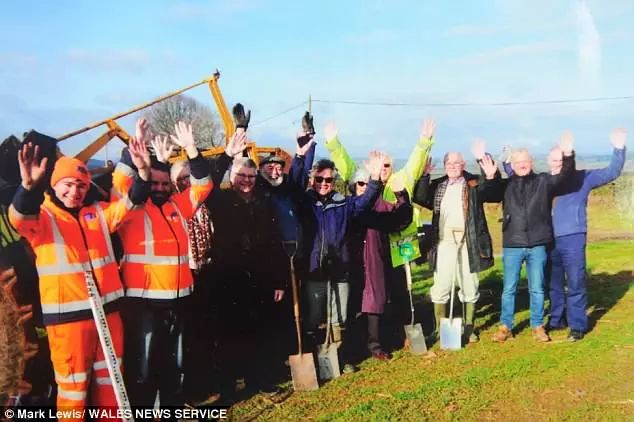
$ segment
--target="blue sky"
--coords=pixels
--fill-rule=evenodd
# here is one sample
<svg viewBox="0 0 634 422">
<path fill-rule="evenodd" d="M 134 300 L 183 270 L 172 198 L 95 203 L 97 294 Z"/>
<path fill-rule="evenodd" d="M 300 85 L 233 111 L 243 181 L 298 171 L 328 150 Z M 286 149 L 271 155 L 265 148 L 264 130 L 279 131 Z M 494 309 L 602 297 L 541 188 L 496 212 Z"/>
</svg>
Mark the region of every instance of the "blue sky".
<svg viewBox="0 0 634 422">
<path fill-rule="evenodd" d="M 256 123 L 306 100 L 310 93 L 314 99 L 414 103 L 480 103 L 634 95 L 634 3 L 630 0 L 601 0 L 377 1 L 345 1 L 292 2 L 249 0 L 219 1 L 60 1 L 48 2 L 3 2 L 0 17 L 0 137 L 34 128 L 55 137 L 211 75 L 216 67 L 222 71 L 221 88 L 227 103 L 244 102 L 253 112 L 251 135 L 259 144 L 291 147 L 303 107 L 260 124 Z M 355 156 L 363 156 L 371 148 L 383 149 L 398 158 L 405 157 L 417 138 L 422 117 L 430 116 L 439 121 L 434 155 L 457 149 L 467 152 L 473 137 L 486 138 L 490 150 L 497 152 L 503 143 L 529 147 L 537 153 L 547 151 L 562 131 L 569 128 L 575 133 L 580 153 L 609 153 L 608 133 L 619 125 L 634 134 L 634 100 L 577 104 L 531 105 L 512 107 L 391 107 L 312 103 L 318 132 L 328 120 L 337 122 L 341 138 Z M 62 143 L 63 152 L 74 153 L 100 133 L 95 130 Z M 193 97 L 213 107 L 211 96 L 204 85 L 190 92 Z M 133 128 L 133 118 L 121 122 L 127 129 Z M 111 146 L 109 156 L 117 155 L 118 146 Z"/>
</svg>

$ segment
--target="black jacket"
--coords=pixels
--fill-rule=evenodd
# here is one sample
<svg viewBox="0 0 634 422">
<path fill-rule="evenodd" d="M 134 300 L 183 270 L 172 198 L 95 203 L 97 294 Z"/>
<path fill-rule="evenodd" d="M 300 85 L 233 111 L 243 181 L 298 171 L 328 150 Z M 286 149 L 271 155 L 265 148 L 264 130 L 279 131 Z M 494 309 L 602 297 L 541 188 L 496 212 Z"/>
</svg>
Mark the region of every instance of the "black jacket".
<svg viewBox="0 0 634 422">
<path fill-rule="evenodd" d="M 493 180 L 487 180 L 482 176 L 477 176 L 467 172 L 463 172 L 465 182 L 463 209 L 465 217 L 466 235 L 466 244 L 468 251 L 470 268 L 471 272 L 480 272 L 494 265 L 492 242 L 483 207 L 483 202 L 496 202 L 495 192 L 501 180 L 498 172 Z M 430 181 L 429 175 L 422 177 L 416 185 L 414 193 L 414 202 L 433 211 L 432 222 L 433 231 L 432 240 L 432 247 L 429 258 L 430 268 L 436 270 L 437 258 L 437 247 L 439 239 L 440 215 L 439 210 L 434 210 L 434 203 L 438 187 L 444 182 L 448 180 L 447 175 Z"/>
<path fill-rule="evenodd" d="M 561 171 L 558 175 L 552 175 L 548 173 L 541 173 L 537 174 L 532 172 L 525 176 L 514 175 L 507 179 L 501 180 L 496 189 L 496 198 L 498 202 L 503 200 L 503 247 L 530 247 L 549 244 L 553 239 L 551 208 L 553 193 L 572 174 L 574 167 L 574 155 L 563 157 L 563 165 Z"/>
<path fill-rule="evenodd" d="M 245 202 L 233 189 L 220 189 L 221 180 L 233 160 L 224 154 L 216 159 L 212 168 L 213 190 L 206 201 L 214 227 L 214 237 L 211 249 L 211 259 L 216 271 L 229 274 L 236 270 L 247 272 L 262 289 L 284 289 L 288 282 L 287 265 L 288 259 L 283 251 L 274 210 L 269 198 L 256 187 L 251 201 Z"/>
</svg>

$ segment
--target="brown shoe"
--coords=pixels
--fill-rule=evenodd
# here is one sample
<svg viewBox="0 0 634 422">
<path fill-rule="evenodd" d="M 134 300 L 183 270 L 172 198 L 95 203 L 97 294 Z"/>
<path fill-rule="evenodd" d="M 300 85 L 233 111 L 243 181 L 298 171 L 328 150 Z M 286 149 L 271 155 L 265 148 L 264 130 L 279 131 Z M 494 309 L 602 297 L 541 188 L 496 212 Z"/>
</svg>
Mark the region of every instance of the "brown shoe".
<svg viewBox="0 0 634 422">
<path fill-rule="evenodd" d="M 513 337 L 512 331 L 507 327 L 504 325 L 500 325 L 497 331 L 493 336 L 493 341 L 496 342 L 501 343 Z"/>
<path fill-rule="evenodd" d="M 551 341 L 550 337 L 547 334 L 543 325 L 542 325 L 533 329 L 533 336 L 537 341 L 542 342 L 547 342 Z"/>
</svg>

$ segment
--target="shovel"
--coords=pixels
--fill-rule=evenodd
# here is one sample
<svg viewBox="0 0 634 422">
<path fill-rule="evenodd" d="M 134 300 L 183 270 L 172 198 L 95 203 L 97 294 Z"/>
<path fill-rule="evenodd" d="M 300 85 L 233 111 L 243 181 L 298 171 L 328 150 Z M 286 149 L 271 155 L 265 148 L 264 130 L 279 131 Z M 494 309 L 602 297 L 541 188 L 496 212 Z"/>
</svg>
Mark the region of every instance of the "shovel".
<svg viewBox="0 0 634 422">
<path fill-rule="evenodd" d="M 450 298 L 450 307 L 449 318 L 441 318 L 440 323 L 440 348 L 444 350 L 460 350 L 462 346 L 462 318 L 453 318 L 455 283 L 456 278 L 458 277 L 459 265 L 461 254 L 461 250 L 463 243 L 462 239 L 458 245 L 458 252 L 456 260 L 456 266 L 452 282 Z M 456 241 L 456 231 L 453 231 L 454 239 Z"/>
<path fill-rule="evenodd" d="M 410 258 L 413 253 L 413 249 L 410 243 L 403 243 L 400 247 L 399 252 L 404 259 L 404 265 L 409 296 L 411 312 L 411 321 L 409 325 L 404 325 L 405 334 L 410 346 L 411 353 L 418 355 L 426 353 L 427 349 L 424 334 L 420 323 L 414 324 L 415 310 L 412 295 L 412 280 L 410 262 Z"/>
<path fill-rule="evenodd" d="M 332 341 L 331 324 L 331 290 L 330 279 L 327 283 L 326 304 L 327 322 L 325 339 L 324 344 L 317 346 L 317 356 L 320 379 L 325 381 L 336 378 L 340 376 L 340 371 L 337 345 Z"/>
<path fill-rule="evenodd" d="M 294 259 L 297 249 L 297 241 L 284 241 L 283 244 L 284 249 L 289 258 L 290 262 L 291 283 L 293 298 L 293 310 L 296 329 L 298 342 L 298 354 L 289 356 L 289 363 L 291 370 L 292 383 L 295 391 L 309 391 L 318 389 L 318 384 L 314 361 L 312 353 L 302 354 L 302 340 L 300 324 L 300 316 L 298 294 L 298 288 L 294 265 Z"/>
</svg>

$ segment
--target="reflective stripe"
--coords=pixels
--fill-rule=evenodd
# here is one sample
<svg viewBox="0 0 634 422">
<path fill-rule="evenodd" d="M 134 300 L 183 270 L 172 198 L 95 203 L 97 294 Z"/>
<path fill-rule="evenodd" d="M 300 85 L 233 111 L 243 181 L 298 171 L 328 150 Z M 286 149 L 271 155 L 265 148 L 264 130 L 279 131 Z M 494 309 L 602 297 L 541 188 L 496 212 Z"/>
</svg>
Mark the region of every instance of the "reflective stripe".
<svg viewBox="0 0 634 422">
<path fill-rule="evenodd" d="M 102 228 L 108 251 L 108 255 L 103 257 L 95 258 L 89 261 L 74 263 L 69 263 L 66 256 L 65 245 L 64 239 L 54 217 L 46 208 L 42 208 L 48 215 L 51 222 L 51 225 L 55 247 L 55 252 L 58 263 L 46 265 L 39 264 L 37 268 L 39 276 L 58 275 L 76 273 L 81 273 L 91 270 L 91 262 L 93 269 L 100 269 L 115 262 L 113 256 L 112 247 L 109 234 L 103 225 L 105 221 L 101 207 L 97 206 L 97 212 L 101 219 Z"/>
<path fill-rule="evenodd" d="M 144 244 L 145 254 L 124 254 L 121 260 L 121 263 L 133 263 L 151 265 L 167 265 L 174 266 L 188 263 L 190 251 L 188 249 L 188 255 L 174 256 L 156 256 L 153 251 L 154 239 L 151 220 L 148 213 L 145 210 L 143 214 L 144 220 Z M 170 200 L 170 202 L 180 217 L 182 227 L 186 234 L 188 233 L 187 224 L 178 206 Z"/>
<path fill-rule="evenodd" d="M 210 176 L 206 176 L 200 179 L 197 179 L 192 176 L 190 176 L 190 183 L 192 186 L 195 185 L 202 186 L 206 185 L 211 182 L 211 180 Z"/>
<path fill-rule="evenodd" d="M 108 258 L 113 262 L 114 253 L 109 230 L 103 209 L 99 204 L 96 204 L 96 208 L 98 216 L 101 222 L 102 234 L 105 240 L 108 254 Z M 127 201 L 131 204 L 129 200 Z M 121 219 L 117 219 L 118 221 Z"/>
<path fill-rule="evenodd" d="M 54 314 L 70 312 L 75 312 L 83 310 L 91 310 L 89 299 L 73 301 L 68 302 L 49 304 L 42 303 L 41 305 L 43 314 Z M 121 288 L 102 296 L 103 304 L 106 304 L 124 296 L 123 288 Z"/>
<path fill-rule="evenodd" d="M 140 264 L 155 265 L 169 265 L 176 266 L 180 264 L 188 263 L 189 255 L 177 256 L 152 256 L 133 254 L 127 254 L 123 256 L 121 262 L 136 263 Z"/>
<path fill-rule="evenodd" d="M 159 290 L 139 288 L 130 288 L 126 289 L 126 296 L 130 297 L 134 297 L 152 299 L 174 299 L 178 297 L 183 297 L 189 295 L 193 292 L 193 285 L 188 287 L 178 290 Z"/>
<path fill-rule="evenodd" d="M 107 365 L 105 360 L 101 360 L 93 363 L 93 368 L 94 370 L 107 369 Z M 117 357 L 117 365 L 120 366 L 121 366 L 121 358 L 119 357 Z"/>
<path fill-rule="evenodd" d="M 83 372 L 73 373 L 67 376 L 64 376 L 60 375 L 56 370 L 55 372 L 55 378 L 56 382 L 61 383 L 79 383 L 86 382 L 87 380 L 87 373 Z"/>
<path fill-rule="evenodd" d="M 96 377 L 95 380 L 97 384 L 102 385 L 112 385 L 111 379 L 108 377 Z"/>
<path fill-rule="evenodd" d="M 85 400 L 87 396 L 87 391 L 71 391 L 65 390 L 58 385 L 58 397 L 60 397 L 71 400 Z"/>
</svg>

